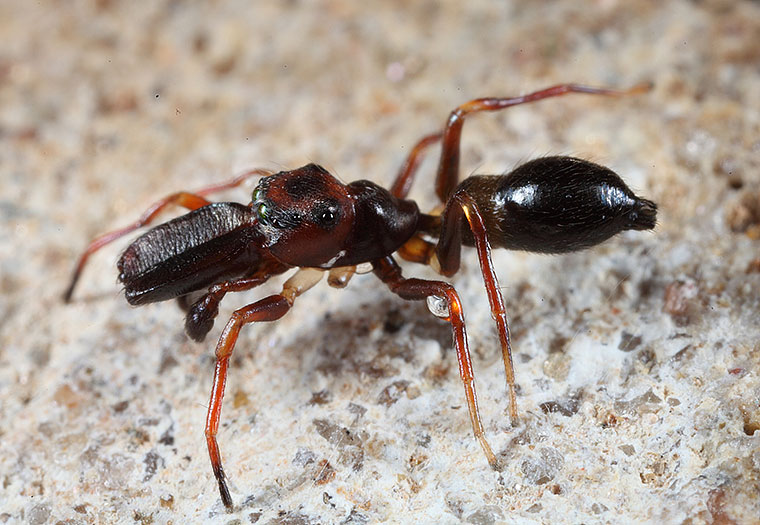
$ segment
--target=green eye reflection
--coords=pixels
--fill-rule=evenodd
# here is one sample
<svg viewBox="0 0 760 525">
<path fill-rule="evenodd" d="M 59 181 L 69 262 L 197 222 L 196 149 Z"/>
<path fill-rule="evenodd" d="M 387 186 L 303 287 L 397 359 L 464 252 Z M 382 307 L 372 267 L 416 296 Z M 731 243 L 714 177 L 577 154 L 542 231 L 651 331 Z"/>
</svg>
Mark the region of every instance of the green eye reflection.
<svg viewBox="0 0 760 525">
<path fill-rule="evenodd" d="M 262 223 L 266 223 L 267 221 L 268 216 L 269 212 L 269 209 L 266 204 L 263 203 L 258 206 L 257 213 L 259 219 Z"/>
<path fill-rule="evenodd" d="M 255 188 L 252 194 L 252 201 L 255 202 L 259 200 L 262 195 L 262 191 L 261 188 L 257 187 L 258 188 Z"/>
</svg>

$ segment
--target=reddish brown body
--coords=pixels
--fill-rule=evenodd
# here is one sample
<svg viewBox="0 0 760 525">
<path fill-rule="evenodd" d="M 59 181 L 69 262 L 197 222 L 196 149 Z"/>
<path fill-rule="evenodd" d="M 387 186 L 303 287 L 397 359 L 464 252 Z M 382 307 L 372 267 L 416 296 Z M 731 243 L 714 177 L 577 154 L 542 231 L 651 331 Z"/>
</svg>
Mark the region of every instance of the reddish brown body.
<svg viewBox="0 0 760 525">
<path fill-rule="evenodd" d="M 178 298 L 187 310 L 185 329 L 191 338 L 201 341 L 212 327 L 221 301 L 227 292 L 248 290 L 291 268 L 300 268 L 284 285 L 282 291 L 235 311 L 222 332 L 216 348 L 217 363 L 206 425 L 207 445 L 224 505 L 233 508 L 216 439 L 229 360 L 242 325 L 279 319 L 289 311 L 296 297 L 318 282 L 324 272 L 329 272 L 328 283 L 345 287 L 357 264 L 371 263 L 374 273 L 395 293 L 406 300 L 438 299 L 446 306 L 442 315 L 451 325 L 473 431 L 492 467 L 497 468 L 496 458 L 486 440 L 479 414 L 461 302 L 453 286 L 446 282 L 404 278 L 392 255 L 396 253 L 408 260 L 432 265 L 446 276 L 458 271 L 462 244 L 476 247 L 492 313 L 499 335 L 510 398 L 510 416 L 517 419 L 514 373 L 506 312 L 490 254 L 491 247 L 558 253 L 588 248 L 626 229 L 647 230 L 655 226 L 656 204 L 633 194 L 616 174 L 600 165 L 568 157 L 547 157 L 526 163 L 507 175 L 471 177 L 459 183 L 459 144 L 464 117 L 471 112 L 490 111 L 573 92 L 608 95 L 630 94 L 647 90 L 645 85 L 623 92 L 565 84 L 520 97 L 477 99 L 454 109 L 443 131 L 422 138 L 409 155 L 390 191 L 366 180 L 343 184 L 316 164 L 274 174 L 256 169 L 228 182 L 193 193 L 179 192 L 156 203 L 135 223 L 95 239 L 81 257 L 65 297 L 68 302 L 88 257 L 102 246 L 152 221 L 170 203 L 190 208 L 191 212 L 147 231 L 126 249 L 117 265 L 127 300 L 133 305 Z M 415 202 L 406 199 L 422 152 L 437 141 L 443 142 L 435 189 L 445 208 L 442 215 L 421 214 Z M 208 202 L 203 195 L 239 185 L 252 175 L 263 175 L 248 205 Z"/>
</svg>

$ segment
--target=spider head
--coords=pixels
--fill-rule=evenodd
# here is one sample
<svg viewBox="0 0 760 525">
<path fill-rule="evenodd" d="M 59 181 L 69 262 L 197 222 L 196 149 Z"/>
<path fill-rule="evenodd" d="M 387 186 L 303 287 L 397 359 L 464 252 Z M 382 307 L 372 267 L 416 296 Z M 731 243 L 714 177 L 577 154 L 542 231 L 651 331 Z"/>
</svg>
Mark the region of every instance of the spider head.
<svg viewBox="0 0 760 525">
<path fill-rule="evenodd" d="M 267 246 L 274 256 L 286 264 L 305 267 L 329 267 L 341 257 L 354 220 L 354 200 L 345 186 L 322 167 L 313 163 L 297 169 L 278 173 L 261 179 L 252 196 L 251 206 L 256 214 L 259 228 L 267 240 Z"/>
</svg>

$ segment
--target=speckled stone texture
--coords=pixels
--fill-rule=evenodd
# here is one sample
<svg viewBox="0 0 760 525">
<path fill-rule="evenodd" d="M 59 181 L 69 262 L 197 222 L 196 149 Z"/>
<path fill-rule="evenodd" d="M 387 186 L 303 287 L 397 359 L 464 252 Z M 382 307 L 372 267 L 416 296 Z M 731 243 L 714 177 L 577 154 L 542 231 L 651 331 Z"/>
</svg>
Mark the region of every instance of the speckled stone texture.
<svg viewBox="0 0 760 525">
<path fill-rule="evenodd" d="M 58 3 L 0 2 L 0 405 L 0 523 L 475 523 L 759 523 L 760 506 L 760 3 L 747 1 L 367 2 L 124 2 L 96 0 Z M 486 434 L 505 467 L 492 471 L 472 434 L 448 327 L 421 304 L 399 301 L 372 275 L 357 276 L 343 292 L 321 284 L 301 297 L 284 320 L 244 328 L 232 363 L 219 440 L 236 507 L 234 515 L 224 512 L 209 465 L 203 431 L 214 361 L 213 344 L 231 310 L 281 288 L 282 277 L 258 291 L 230 295 L 207 341 L 193 344 L 183 333 L 182 314 L 172 302 L 131 309 L 121 297 L 114 263 L 126 240 L 94 256 L 70 305 L 60 299 L 77 256 L 95 234 L 125 225 L 157 198 L 178 190 L 199 188 L 250 167 L 293 168 L 314 160 L 346 181 L 364 178 L 386 185 L 417 138 L 441 128 L 451 108 L 474 97 L 519 94 L 567 81 L 621 87 L 654 80 L 653 92 L 624 99 L 572 95 L 470 119 L 464 127 L 463 173 L 498 173 L 542 154 L 572 154 L 609 166 L 660 209 L 656 232 L 628 232 L 593 250 L 556 257 L 502 251 L 494 254 L 513 328 L 521 421 L 510 426 L 500 352 L 473 250 L 464 253 L 462 271 L 452 279 L 463 299 Z M 412 195 L 425 210 L 434 208 L 435 153 L 424 163 Z M 404 263 L 405 274 L 434 279 L 432 269 Z M 251 185 L 219 198 L 248 201 Z"/>
</svg>

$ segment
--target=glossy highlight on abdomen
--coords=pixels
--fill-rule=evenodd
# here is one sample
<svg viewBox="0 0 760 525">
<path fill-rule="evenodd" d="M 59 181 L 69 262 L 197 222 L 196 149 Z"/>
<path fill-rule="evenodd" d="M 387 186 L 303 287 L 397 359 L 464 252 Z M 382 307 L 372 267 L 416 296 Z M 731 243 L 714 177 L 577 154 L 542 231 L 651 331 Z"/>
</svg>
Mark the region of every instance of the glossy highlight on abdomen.
<svg viewBox="0 0 760 525">
<path fill-rule="evenodd" d="M 492 246 L 545 253 L 563 253 L 593 246 L 626 229 L 650 229 L 654 227 L 656 216 L 656 205 L 650 201 L 638 198 L 612 170 L 588 161 L 570 157 L 545 157 L 524 164 L 505 176 L 476 176 L 466 179 L 461 185 L 475 200 L 486 224 Z M 470 232 L 466 232 L 464 238 L 466 244 L 473 243 Z"/>
</svg>

